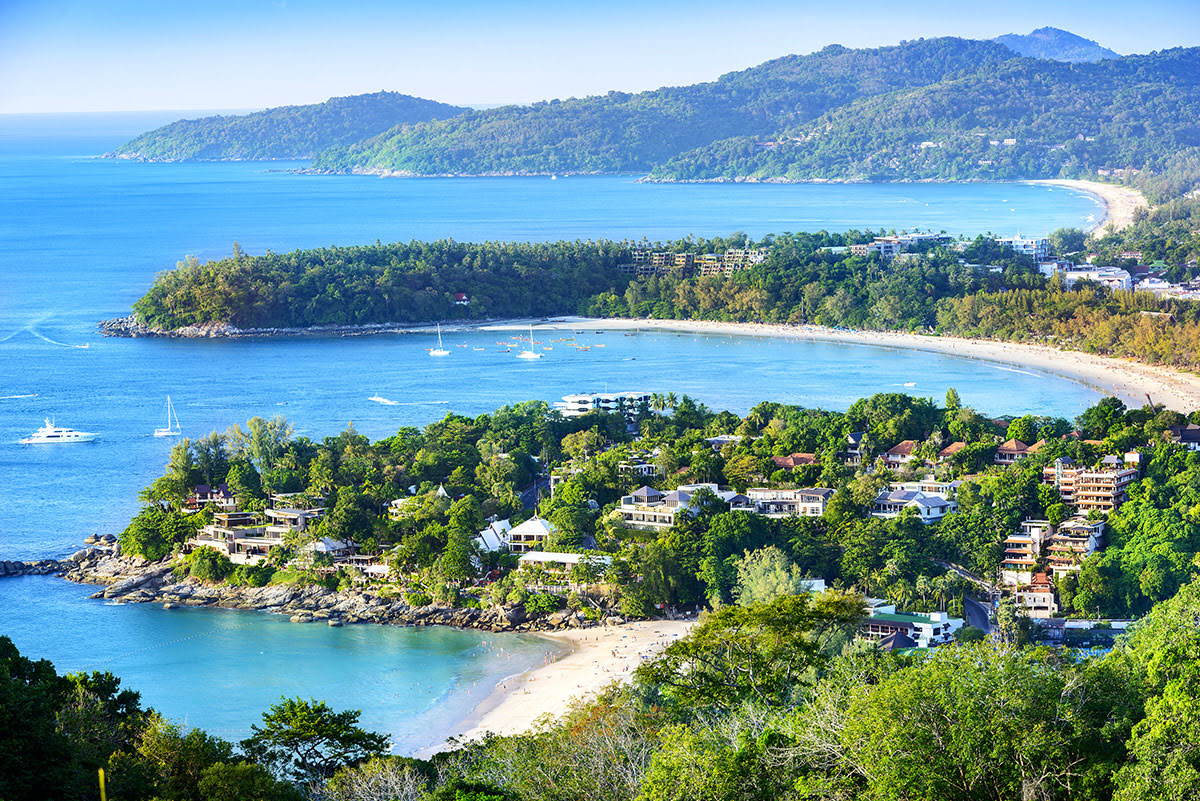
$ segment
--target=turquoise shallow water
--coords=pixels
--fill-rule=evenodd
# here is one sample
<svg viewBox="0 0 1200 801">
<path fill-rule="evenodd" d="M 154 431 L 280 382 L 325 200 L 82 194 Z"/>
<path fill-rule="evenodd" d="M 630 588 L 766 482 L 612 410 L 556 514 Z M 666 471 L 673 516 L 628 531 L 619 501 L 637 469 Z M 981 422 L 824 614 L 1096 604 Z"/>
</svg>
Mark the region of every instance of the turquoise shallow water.
<svg viewBox="0 0 1200 801">
<path fill-rule="evenodd" d="M 497 351 L 498 333 L 447 333 L 451 358 L 429 360 L 430 335 L 241 342 L 102 340 L 94 333 L 97 320 L 124 314 L 154 276 L 189 253 L 205 258 L 224 254 L 235 240 L 250 252 L 410 238 L 501 239 L 665 238 L 861 227 L 1040 233 L 1065 225 L 1082 225 L 1099 210 L 1089 195 L 1018 184 L 846 186 L 718 185 L 642 185 L 627 177 L 410 180 L 288 175 L 277 164 L 149 165 L 91 158 L 156 122 L 143 117 L 0 118 L 0 559 L 66 556 L 91 532 L 118 532 L 136 509 L 136 491 L 160 473 L 172 443 L 147 436 L 161 421 L 168 392 L 189 437 L 261 414 L 286 413 L 300 433 L 319 439 L 350 423 L 374 439 L 405 425 L 423 425 L 451 411 L 474 415 L 516 401 L 604 388 L 687 393 L 713 407 L 742 412 L 764 398 L 841 410 L 858 397 L 881 391 L 904 391 L 939 398 L 953 385 L 967 403 L 994 414 L 1029 411 L 1073 417 L 1099 393 L 1059 377 L 934 354 L 825 343 L 668 333 L 585 335 L 597 347 L 586 353 L 557 348 L 533 365 Z M 392 733 L 403 749 L 464 716 L 480 688 L 544 656 L 544 642 L 446 631 L 296 626 L 268 616 L 106 606 L 84 598 L 91 591 L 44 578 L 0 582 L 0 629 L 31 655 L 51 658 L 64 670 L 97 665 L 117 672 L 165 713 L 205 727 L 241 731 L 284 691 L 367 710 L 367 721 Z M 95 444 L 35 449 L 15 444 L 50 414 L 62 425 L 102 433 Z M 384 406 L 367 399 L 375 394 L 399 402 Z"/>
</svg>

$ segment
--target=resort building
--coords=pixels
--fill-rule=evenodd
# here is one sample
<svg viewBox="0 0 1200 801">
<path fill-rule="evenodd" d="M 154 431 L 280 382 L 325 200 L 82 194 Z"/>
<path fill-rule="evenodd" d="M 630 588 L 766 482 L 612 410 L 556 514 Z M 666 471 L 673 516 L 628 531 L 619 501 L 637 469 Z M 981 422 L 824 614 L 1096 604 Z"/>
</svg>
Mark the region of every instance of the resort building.
<svg viewBox="0 0 1200 801">
<path fill-rule="evenodd" d="M 622 461 L 618 465 L 618 471 L 623 474 L 640 478 L 653 478 L 659 475 L 661 471 L 654 463 L 638 458 Z M 552 493 L 553 489 L 553 480 L 552 482 Z"/>
<path fill-rule="evenodd" d="M 1010 248 L 1020 254 L 1029 256 L 1039 263 L 1048 260 L 1050 252 L 1050 244 L 1048 238 L 1026 238 L 1017 236 L 996 239 L 996 243 Z"/>
<path fill-rule="evenodd" d="M 815 517 L 823 515 L 828 499 L 834 494 L 834 490 L 825 488 L 787 489 L 751 488 L 742 496 L 736 496 L 731 502 L 731 509 L 742 509 L 755 512 L 770 517 L 810 516 Z M 741 499 L 745 499 L 745 503 L 738 504 Z"/>
<path fill-rule="evenodd" d="M 1164 436 L 1168 441 L 1182 446 L 1192 451 L 1200 451 L 1200 426 L 1190 423 L 1183 426 L 1172 426 L 1167 428 L 1164 432 Z"/>
<path fill-rule="evenodd" d="M 1004 557 L 1000 567 L 1000 582 L 1012 586 L 1018 586 L 1031 582 L 1045 542 L 1052 528 L 1048 520 L 1029 519 L 1021 522 L 1019 532 L 1009 535 L 1004 541 Z"/>
<path fill-rule="evenodd" d="M 920 520 L 927 524 L 939 521 L 947 514 L 957 509 L 957 503 L 939 495 L 910 490 L 884 490 L 875 498 L 870 514 L 874 517 L 887 519 L 897 517 L 907 509 L 913 509 Z"/>
<path fill-rule="evenodd" d="M 929 475 L 919 480 L 904 482 L 893 482 L 888 486 L 892 490 L 919 492 L 929 495 L 937 495 L 953 501 L 964 480 L 941 481 Z"/>
<path fill-rule="evenodd" d="M 1056 579 L 1067 573 L 1080 571 L 1084 560 L 1090 555 L 1102 547 L 1103 535 L 1105 525 L 1103 521 L 1091 522 L 1080 518 L 1062 522 L 1046 544 L 1047 567 Z"/>
<path fill-rule="evenodd" d="M 1139 477 L 1139 469 L 1135 466 L 1124 466 L 1116 456 L 1105 457 L 1099 468 L 1082 468 L 1068 457 L 1061 457 L 1046 465 L 1043 470 L 1043 483 L 1053 485 L 1058 491 L 1063 503 L 1075 506 L 1080 512 L 1099 511 L 1107 513 L 1119 507 L 1127 498 L 1127 488 Z M 1135 452 L 1127 453 L 1124 465 L 1137 464 L 1141 459 L 1141 455 Z"/>
<path fill-rule="evenodd" d="M 1014 599 L 1019 609 L 1025 613 L 1028 617 L 1036 619 L 1047 619 L 1056 617 L 1059 611 L 1053 583 L 1049 576 L 1043 572 L 1032 575 L 1028 583 L 1018 587 L 1014 594 Z"/>
<path fill-rule="evenodd" d="M 203 484 L 195 486 L 185 503 L 185 508 L 192 509 L 199 509 L 210 503 L 223 512 L 232 512 L 237 510 L 237 500 L 224 482 L 214 486 Z"/>
<path fill-rule="evenodd" d="M 563 396 L 562 400 L 554 404 L 555 408 L 568 418 L 579 417 L 594 411 L 607 412 L 615 412 L 623 408 L 628 413 L 636 410 L 641 405 L 650 403 L 649 393 L 627 392 L 606 393 L 585 393 Z"/>
<path fill-rule="evenodd" d="M 674 491 L 663 493 L 645 485 L 630 495 L 622 497 L 617 509 L 626 527 L 637 530 L 656 531 L 672 527 L 678 516 L 687 512 L 691 505 L 695 494 L 702 490 L 707 490 L 727 503 L 738 497 L 736 493 L 720 490 L 717 484 L 704 483 L 700 484 L 682 485 Z"/>
<path fill-rule="evenodd" d="M 863 460 L 863 449 L 866 436 L 866 432 L 852 432 L 847 435 L 847 445 L 844 454 L 844 463 L 848 466 L 857 466 L 861 464 Z"/>
<path fill-rule="evenodd" d="M 716 436 L 707 438 L 704 441 L 710 445 L 714 451 L 720 452 L 725 445 L 738 445 L 743 439 L 742 435 L 726 434 Z"/>
<path fill-rule="evenodd" d="M 509 548 L 516 553 L 524 553 L 541 548 L 554 533 L 555 529 L 551 523 L 536 516 L 506 531 Z"/>
<path fill-rule="evenodd" d="M 302 509 L 288 508 L 278 509 L 268 508 L 263 512 L 269 522 L 265 527 L 265 536 L 281 539 L 286 535 L 293 532 L 302 533 L 306 531 L 309 525 L 324 516 L 325 510 L 321 508 L 315 509 Z"/>
<path fill-rule="evenodd" d="M 883 456 L 885 463 L 890 469 L 897 469 L 909 463 L 915 458 L 913 453 L 918 444 L 913 440 L 906 440 L 899 443 L 884 453 Z"/>
<path fill-rule="evenodd" d="M 939 451 L 936 456 L 936 463 L 941 464 L 951 459 L 967 447 L 967 443 L 963 442 L 954 442 Z"/>
<path fill-rule="evenodd" d="M 963 619 L 951 618 L 946 612 L 935 612 L 923 614 L 898 613 L 892 604 L 878 606 L 870 610 L 870 616 L 863 625 L 861 633 L 872 639 L 881 640 L 900 633 L 916 643 L 917 647 L 930 647 L 949 642 L 953 639 L 953 633 L 963 626 Z"/>
<path fill-rule="evenodd" d="M 498 551 L 510 548 L 509 534 L 512 529 L 511 522 L 507 519 L 494 520 L 483 530 L 476 535 L 475 542 L 479 550 L 490 552 Z"/>
<path fill-rule="evenodd" d="M 995 464 L 1003 466 L 1014 464 L 1022 458 L 1036 454 L 1044 444 L 1044 440 L 1029 446 L 1017 439 L 1009 439 L 997 447 L 997 451 L 993 460 Z"/>
<path fill-rule="evenodd" d="M 818 460 L 814 453 L 794 453 L 787 456 L 772 456 L 771 459 L 777 469 L 792 469 L 803 466 L 818 464 Z"/>
<path fill-rule="evenodd" d="M 522 554 L 518 561 L 518 570 L 527 576 L 525 588 L 537 591 L 577 591 L 587 588 L 589 584 L 570 581 L 573 568 L 582 563 L 600 567 L 611 564 L 611 557 L 603 554 L 584 554 L 535 551 Z"/>
</svg>

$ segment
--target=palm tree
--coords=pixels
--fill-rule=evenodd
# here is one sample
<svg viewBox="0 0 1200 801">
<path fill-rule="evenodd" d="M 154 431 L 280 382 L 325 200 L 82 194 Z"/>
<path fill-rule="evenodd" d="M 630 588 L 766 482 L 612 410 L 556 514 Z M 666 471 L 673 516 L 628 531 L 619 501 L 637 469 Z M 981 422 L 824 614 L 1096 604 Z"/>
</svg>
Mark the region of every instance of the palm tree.
<svg viewBox="0 0 1200 801">
<path fill-rule="evenodd" d="M 652 409 L 657 412 L 662 412 L 666 407 L 666 401 L 664 395 L 661 393 L 652 393 L 650 403 Z"/>
<path fill-rule="evenodd" d="M 670 392 L 666 395 L 665 402 L 666 406 L 673 411 L 678 407 L 679 402 L 675 392 Z"/>
</svg>

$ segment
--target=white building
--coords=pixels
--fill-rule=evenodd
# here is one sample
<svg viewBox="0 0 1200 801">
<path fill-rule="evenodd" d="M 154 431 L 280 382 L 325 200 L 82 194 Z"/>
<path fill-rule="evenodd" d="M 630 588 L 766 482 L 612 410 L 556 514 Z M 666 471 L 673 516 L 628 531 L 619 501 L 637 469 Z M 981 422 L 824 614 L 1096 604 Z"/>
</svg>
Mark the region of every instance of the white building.
<svg viewBox="0 0 1200 801">
<path fill-rule="evenodd" d="M 479 532 L 475 540 L 477 546 L 480 550 L 492 552 L 508 548 L 510 544 L 509 535 L 512 527 L 508 519 L 491 522 L 484 530 Z"/>
<path fill-rule="evenodd" d="M 627 528 L 650 531 L 664 530 L 673 526 L 678 516 L 687 512 L 691 505 L 695 494 L 702 490 L 707 490 L 723 501 L 728 502 L 738 496 L 735 492 L 721 491 L 716 484 L 703 483 L 699 484 L 682 485 L 670 493 L 664 493 L 644 485 L 629 496 L 623 496 L 617 510 Z"/>
<path fill-rule="evenodd" d="M 951 618 L 946 612 L 935 612 L 920 614 L 897 612 L 894 604 L 875 606 L 870 611 L 870 616 L 863 625 L 863 632 L 872 639 L 883 639 L 893 634 L 900 633 L 912 639 L 918 647 L 929 647 L 950 642 L 953 638 L 953 633 L 963 626 L 964 620 L 957 618 Z"/>
<path fill-rule="evenodd" d="M 1000 238 L 996 240 L 998 244 L 1009 247 L 1018 253 L 1029 256 L 1039 263 L 1047 260 L 1050 252 L 1050 244 L 1048 238 L 1025 238 L 1018 235 L 1012 237 Z"/>
<path fill-rule="evenodd" d="M 945 515 L 957 509 L 957 503 L 939 495 L 911 490 L 886 490 L 880 492 L 873 502 L 871 516 L 887 519 L 898 517 L 905 509 L 913 509 L 920 520 L 927 524 L 941 520 Z"/>
<path fill-rule="evenodd" d="M 518 553 L 524 553 L 535 549 L 545 544 L 555 531 L 553 524 L 536 516 L 506 531 L 509 546 L 512 551 Z"/>
<path fill-rule="evenodd" d="M 744 496 L 749 503 L 735 506 L 734 508 L 757 512 L 769 517 L 809 516 L 818 517 L 824 514 L 827 501 L 835 492 L 831 489 L 824 488 L 792 489 L 749 488 Z"/>
</svg>

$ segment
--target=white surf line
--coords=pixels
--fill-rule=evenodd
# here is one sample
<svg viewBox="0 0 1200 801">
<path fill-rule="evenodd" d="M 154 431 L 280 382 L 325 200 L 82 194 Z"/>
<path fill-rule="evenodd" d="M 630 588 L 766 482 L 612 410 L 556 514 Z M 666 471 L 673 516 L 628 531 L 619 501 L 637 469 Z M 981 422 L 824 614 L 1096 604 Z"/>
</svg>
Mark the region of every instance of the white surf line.
<svg viewBox="0 0 1200 801">
<path fill-rule="evenodd" d="M 981 361 L 984 365 L 993 369 L 1007 371 L 1035 377 L 1042 377 L 1042 374 L 1036 373 L 986 361 Z"/>
<path fill-rule="evenodd" d="M 377 402 L 377 403 L 385 405 L 399 405 L 398 401 L 391 400 L 380 396 L 373 396 L 368 398 L 369 401 Z"/>
<path fill-rule="evenodd" d="M 37 393 L 33 393 L 31 394 L 20 394 L 16 395 L 0 396 L 0 400 L 15 399 L 23 399 L 37 397 Z"/>
</svg>

